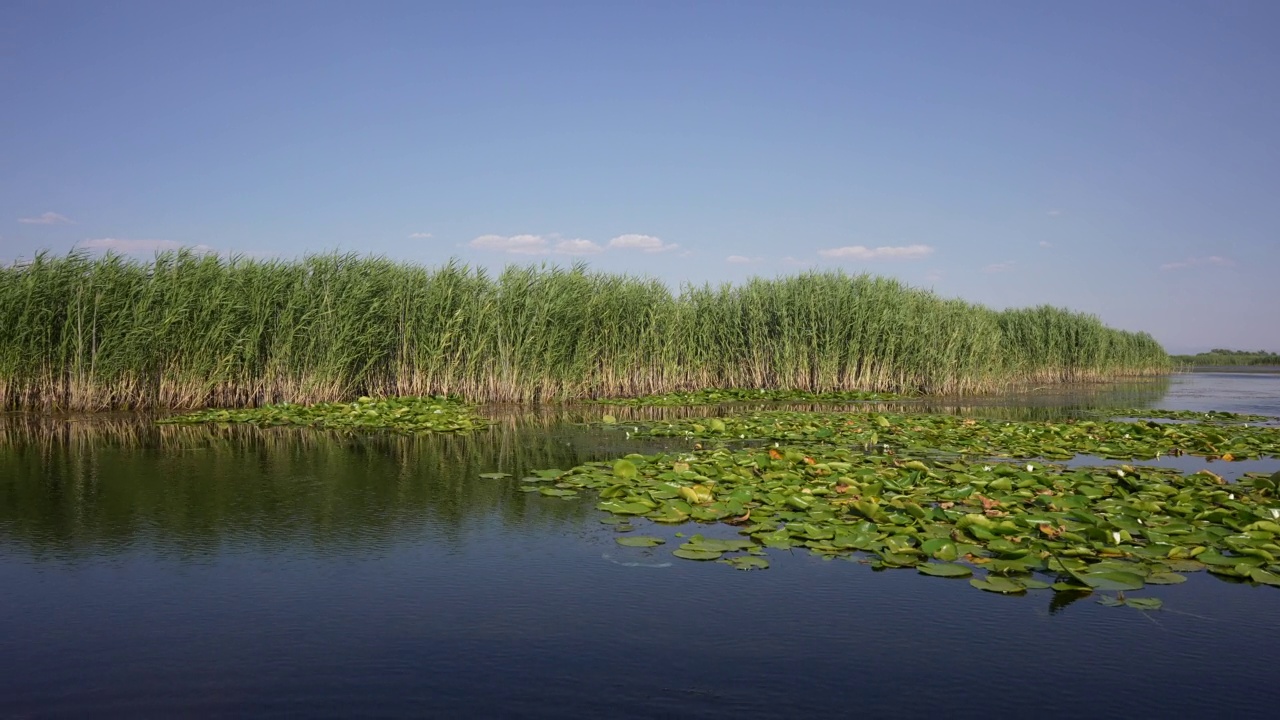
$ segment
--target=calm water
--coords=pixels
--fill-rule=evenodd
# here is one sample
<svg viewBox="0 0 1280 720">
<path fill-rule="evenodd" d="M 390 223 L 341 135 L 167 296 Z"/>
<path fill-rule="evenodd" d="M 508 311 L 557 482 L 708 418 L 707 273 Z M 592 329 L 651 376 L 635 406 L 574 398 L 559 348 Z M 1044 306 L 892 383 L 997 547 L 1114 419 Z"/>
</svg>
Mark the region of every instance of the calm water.
<svg viewBox="0 0 1280 720">
<path fill-rule="evenodd" d="M 795 717 L 807 715 L 926 716 L 1269 716 L 1275 708 L 1275 668 L 1280 666 L 1280 589 L 1226 583 L 1201 572 L 1183 585 L 1158 588 L 1167 609 L 1149 614 L 1083 600 L 1059 607 L 1049 592 L 1006 598 L 910 571 L 875 572 L 863 564 L 774 551 L 769 571 L 746 573 L 715 563 L 667 562 L 669 551 L 620 548 L 590 501 L 567 501 L 516 492 L 514 482 L 476 479 L 480 472 L 501 470 L 515 475 L 655 448 L 584 429 L 563 418 L 513 415 L 497 427 L 470 437 L 344 437 L 304 431 L 154 427 L 127 417 L 67 422 L 11 419 L 0 428 L 0 717 L 424 717 Z M 1109 391 L 1033 393 L 1008 401 L 936 408 L 999 416 L 1058 414 L 1105 405 L 1224 410 L 1280 415 L 1280 375 L 1195 374 Z"/>
</svg>

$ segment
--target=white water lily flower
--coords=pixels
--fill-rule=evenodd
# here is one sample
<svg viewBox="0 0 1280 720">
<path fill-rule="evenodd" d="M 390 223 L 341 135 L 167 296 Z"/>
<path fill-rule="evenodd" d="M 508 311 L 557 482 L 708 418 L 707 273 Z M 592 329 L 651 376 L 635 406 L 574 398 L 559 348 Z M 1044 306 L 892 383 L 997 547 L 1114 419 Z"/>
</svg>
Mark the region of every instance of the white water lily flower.
<svg viewBox="0 0 1280 720">
<path fill-rule="evenodd" d="M 1112 531 L 1112 535 L 1114 542 L 1118 544 L 1121 540 L 1121 536 L 1119 531 Z"/>
<path fill-rule="evenodd" d="M 1234 500 L 1235 498 L 1233 493 L 1229 493 L 1229 499 Z"/>
<path fill-rule="evenodd" d="M 989 472 L 992 470 L 991 466 L 987 465 L 983 465 L 983 469 L 985 472 Z"/>
<path fill-rule="evenodd" d="M 1270 513 L 1273 519 L 1280 519 L 1280 509 L 1276 508 L 1271 508 Z"/>
<path fill-rule="evenodd" d="M 1117 472 L 1118 476 L 1122 478 L 1125 477 L 1125 472 L 1122 470 L 1117 470 Z"/>
<path fill-rule="evenodd" d="M 1031 471 L 1034 469 L 1032 464 L 1028 464 L 1026 465 L 1026 469 L 1027 471 Z"/>
</svg>

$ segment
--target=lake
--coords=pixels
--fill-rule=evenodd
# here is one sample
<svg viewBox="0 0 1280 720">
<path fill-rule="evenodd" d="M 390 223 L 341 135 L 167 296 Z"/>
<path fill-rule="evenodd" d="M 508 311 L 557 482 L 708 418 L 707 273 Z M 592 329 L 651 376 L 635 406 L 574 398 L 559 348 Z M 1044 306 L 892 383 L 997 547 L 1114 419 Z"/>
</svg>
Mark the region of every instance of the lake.
<svg viewBox="0 0 1280 720">
<path fill-rule="evenodd" d="M 791 551 L 769 551 L 770 570 L 744 573 L 718 563 L 672 562 L 669 548 L 621 548 L 592 500 L 565 500 L 517 491 L 517 481 L 478 478 L 496 470 L 514 475 L 687 445 L 687 441 L 638 441 L 584 424 L 602 411 L 570 408 L 538 412 L 502 409 L 494 426 L 472 435 L 358 436 L 292 429 L 157 425 L 130 415 L 54 419 L 11 415 L 0 422 L 0 717 L 422 717 L 791 717 L 851 714 L 894 717 L 1265 716 L 1274 710 L 1274 672 L 1280 662 L 1280 590 L 1193 573 L 1185 584 L 1160 587 L 1164 610 L 1144 613 L 1044 591 L 1009 597 L 974 591 L 968 584 Z M 935 411 L 1021 419 L 1067 415 L 1105 406 L 1213 410 L 1280 416 L 1280 374 L 1190 373 L 1152 382 L 1068 390 L 1040 389 L 1002 398 L 923 403 Z M 1280 460 L 1212 464 L 1218 473 L 1280 470 Z M 623 422 L 682 411 L 612 409 Z M 1187 457 L 1160 460 L 1193 471 L 1206 461 Z M 697 527 L 645 528 L 655 533 L 698 532 Z"/>
</svg>

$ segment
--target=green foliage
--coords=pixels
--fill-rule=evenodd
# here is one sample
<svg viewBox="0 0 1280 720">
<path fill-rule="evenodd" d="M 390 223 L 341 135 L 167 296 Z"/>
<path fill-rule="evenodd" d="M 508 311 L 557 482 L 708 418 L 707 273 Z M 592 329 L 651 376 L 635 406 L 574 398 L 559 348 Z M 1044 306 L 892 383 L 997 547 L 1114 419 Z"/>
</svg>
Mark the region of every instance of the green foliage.
<svg viewBox="0 0 1280 720">
<path fill-rule="evenodd" d="M 455 400 L 443 398 L 391 398 L 377 399 L 362 397 L 351 403 L 324 403 L 308 406 L 288 404 L 270 405 L 252 409 L 226 410 L 213 409 L 165 418 L 158 422 L 165 424 L 246 423 L 262 426 L 296 425 L 328 429 L 367 430 L 390 430 L 409 433 L 436 432 L 467 432 L 484 426 L 486 421 L 476 416 L 471 408 Z"/>
<path fill-rule="evenodd" d="M 1198 366 L 1280 366 L 1280 354 L 1261 350 L 1257 351 L 1246 351 L 1223 349 L 1213 349 L 1208 352 L 1191 355 L 1181 355 L 1171 356 L 1171 360 L 1178 364 Z"/>
<path fill-rule="evenodd" d="M 299 261 L 257 260 L 179 252 L 142 263 L 117 256 L 39 255 L 30 263 L 0 269 L 0 408 L 67 409 L 237 407 L 281 402 L 320 403 L 370 396 L 456 395 L 469 401 L 532 401 L 644 395 L 713 388 L 963 394 L 993 390 L 1010 383 L 1064 381 L 1165 372 L 1169 358 L 1149 335 L 1106 328 L 1093 316 L 1047 307 L 999 312 L 873 276 L 814 272 L 733 286 L 687 286 L 674 293 L 657 280 L 553 267 L 511 267 L 496 276 L 453 262 L 435 269 L 349 255 L 312 256 Z"/>
<path fill-rule="evenodd" d="M 1162 604 L 1155 598 L 1126 598 L 1122 593 L 1187 581 L 1185 573 L 1204 572 L 1254 583 L 1280 586 L 1280 508 L 1274 495 L 1258 484 L 1226 484 L 1210 472 L 1186 474 L 1164 467 L 1070 467 L 1041 463 L 1018 465 L 998 462 L 871 454 L 836 444 L 794 443 L 771 447 L 728 446 L 687 452 L 628 456 L 625 475 L 606 461 L 590 462 L 557 474 L 557 487 L 599 492 L 597 510 L 656 523 L 695 521 L 732 525 L 742 537 L 728 540 L 695 534 L 670 554 L 678 558 L 703 561 L 724 559 L 736 565 L 765 568 L 766 564 L 750 559 L 771 550 L 805 549 L 817 555 L 868 561 L 877 569 L 912 568 L 925 575 L 949 578 L 973 577 L 968 584 L 990 593 L 1013 594 L 1049 589 L 1070 594 L 1118 592 L 1103 603 L 1153 611 Z M 1040 429 L 1015 430 L 988 449 L 993 454 L 1015 453 L 1021 438 Z M 1266 454 L 1274 456 L 1280 449 L 1274 436 Z M 725 559 L 727 552 L 749 554 Z"/>
</svg>

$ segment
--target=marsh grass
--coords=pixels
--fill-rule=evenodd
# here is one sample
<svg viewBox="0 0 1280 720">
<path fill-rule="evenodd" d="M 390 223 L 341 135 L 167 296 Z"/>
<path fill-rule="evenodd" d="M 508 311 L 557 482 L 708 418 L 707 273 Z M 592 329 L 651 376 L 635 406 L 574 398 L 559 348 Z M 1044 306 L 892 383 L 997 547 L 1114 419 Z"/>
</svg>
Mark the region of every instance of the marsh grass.
<svg viewBox="0 0 1280 720">
<path fill-rule="evenodd" d="M 1162 373 L 1170 366 L 1165 352 L 1149 335 L 1106 328 L 1096 317 L 1049 307 L 999 312 L 874 276 L 815 272 L 730 286 L 686 286 L 675 294 L 658 280 L 588 271 L 587 267 L 511 267 L 495 275 L 454 262 L 432 269 L 375 258 L 325 254 L 294 261 L 245 259 L 179 251 L 143 263 L 118 256 L 39 255 L 32 262 L 0 269 L 0 401 L 4 408 L 85 410 L 248 406 L 286 401 L 316 403 L 360 396 L 454 395 L 476 402 L 527 402 L 665 393 L 717 387 L 972 394 L 1023 382 L 1063 382 Z"/>
</svg>

